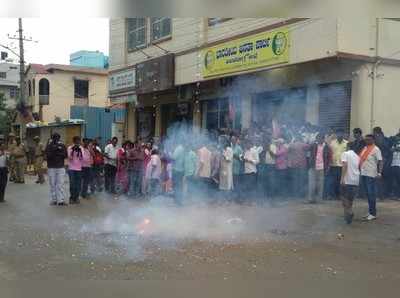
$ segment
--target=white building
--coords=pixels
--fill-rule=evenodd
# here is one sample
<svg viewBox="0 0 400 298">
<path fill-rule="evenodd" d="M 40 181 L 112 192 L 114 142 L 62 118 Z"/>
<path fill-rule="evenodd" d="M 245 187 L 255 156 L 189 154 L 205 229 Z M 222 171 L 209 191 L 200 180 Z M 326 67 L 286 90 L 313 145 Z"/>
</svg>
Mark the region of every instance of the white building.
<svg viewBox="0 0 400 298">
<path fill-rule="evenodd" d="M 6 100 L 6 104 L 8 108 L 14 108 L 17 102 L 19 95 L 19 65 L 11 63 L 5 62 L 0 64 L 0 94 L 3 94 Z"/>
</svg>

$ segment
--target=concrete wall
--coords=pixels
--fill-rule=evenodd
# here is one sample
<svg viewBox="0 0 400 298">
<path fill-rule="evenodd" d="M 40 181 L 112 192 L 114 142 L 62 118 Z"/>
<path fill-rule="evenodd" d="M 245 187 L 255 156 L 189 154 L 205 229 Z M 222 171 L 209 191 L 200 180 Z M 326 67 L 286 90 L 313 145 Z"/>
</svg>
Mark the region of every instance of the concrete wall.
<svg viewBox="0 0 400 298">
<path fill-rule="evenodd" d="M 172 38 L 158 44 L 161 47 L 171 52 L 179 52 L 192 49 L 193 51 L 184 55 L 177 55 L 175 63 L 175 81 L 177 85 L 185 84 L 203 80 L 201 76 L 201 51 L 195 51 L 196 47 L 202 46 L 208 42 L 214 42 L 276 23 L 284 21 L 286 19 L 272 18 L 237 18 L 226 21 L 214 26 L 208 26 L 207 18 L 173 18 L 172 25 Z M 335 54 L 337 50 L 337 36 L 336 19 L 312 19 L 288 25 L 291 31 L 290 54 L 290 64 L 323 58 L 331 56 Z M 114 19 L 110 21 L 110 69 L 120 68 L 127 65 L 132 65 L 147 60 L 146 56 L 140 51 L 126 52 L 126 23 L 124 19 Z M 142 50 L 152 57 L 160 56 L 165 54 L 161 49 L 150 45 Z"/>
<path fill-rule="evenodd" d="M 53 122 L 56 116 L 62 119 L 66 119 L 70 118 L 70 109 L 71 105 L 74 105 L 74 78 L 89 80 L 89 106 L 100 107 L 105 107 L 107 103 L 108 93 L 107 84 L 108 80 L 106 75 L 101 75 L 77 73 L 61 71 L 56 70 L 54 73 L 48 74 L 28 74 L 26 78 L 31 80 L 35 77 L 36 89 L 35 96 L 30 96 L 29 101 L 33 106 L 33 112 L 39 112 L 39 82 L 41 78 L 48 78 L 50 85 L 50 104 L 46 106 L 43 106 L 43 121 L 48 122 Z"/>
<path fill-rule="evenodd" d="M 375 97 L 373 106 L 374 110 L 372 122 L 373 126 L 381 126 L 387 135 L 392 135 L 398 132 L 400 128 L 400 119 L 399 115 L 400 107 L 400 101 L 399 97 L 400 91 L 399 85 L 400 79 L 400 69 L 398 66 L 380 65 L 377 70 L 377 77 L 375 80 Z"/>
<path fill-rule="evenodd" d="M 379 38 L 378 56 L 386 58 L 395 59 L 400 59 L 400 20 L 383 19 L 379 19 L 379 27 L 380 29 L 378 38 Z"/>
<path fill-rule="evenodd" d="M 375 54 L 376 42 L 376 18 L 369 17 L 355 19 L 351 18 L 341 18 L 337 19 L 338 51 L 359 55 L 372 56 L 376 55 Z"/>
</svg>

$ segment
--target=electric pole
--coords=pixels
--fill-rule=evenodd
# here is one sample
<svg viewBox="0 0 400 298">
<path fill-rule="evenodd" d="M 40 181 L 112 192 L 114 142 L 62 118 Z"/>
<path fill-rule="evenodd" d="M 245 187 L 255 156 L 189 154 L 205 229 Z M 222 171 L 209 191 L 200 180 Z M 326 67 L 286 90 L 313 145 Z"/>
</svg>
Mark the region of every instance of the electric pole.
<svg viewBox="0 0 400 298">
<path fill-rule="evenodd" d="M 27 38 L 23 35 L 23 31 L 22 18 L 18 18 L 18 36 L 8 36 L 9 39 L 18 40 L 19 42 L 19 56 L 18 54 L 20 65 L 20 102 L 22 103 L 26 103 L 25 92 L 25 71 L 24 50 L 24 41 L 33 41 L 32 38 Z"/>
<path fill-rule="evenodd" d="M 24 43 L 23 31 L 22 22 L 22 18 L 18 18 L 19 24 L 19 29 L 18 27 L 19 36 L 19 40 L 20 60 L 20 101 L 25 104 L 25 70 L 24 51 L 24 46 L 23 41 Z"/>
</svg>

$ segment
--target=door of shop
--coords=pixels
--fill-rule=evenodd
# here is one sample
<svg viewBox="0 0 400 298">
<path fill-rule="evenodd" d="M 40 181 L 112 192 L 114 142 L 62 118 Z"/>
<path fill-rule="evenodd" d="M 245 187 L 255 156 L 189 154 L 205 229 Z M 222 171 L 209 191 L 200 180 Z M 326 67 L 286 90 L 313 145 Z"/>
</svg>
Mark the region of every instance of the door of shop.
<svg viewBox="0 0 400 298">
<path fill-rule="evenodd" d="M 282 123 L 289 123 L 294 124 L 304 122 L 306 118 L 306 88 L 296 88 L 292 89 L 280 90 L 258 94 L 253 98 L 252 105 L 252 122 L 261 126 L 271 126 L 272 120 L 275 119 Z"/>
<path fill-rule="evenodd" d="M 185 102 L 181 103 L 166 104 L 161 106 L 161 135 L 163 136 L 167 135 L 169 131 L 179 124 L 180 129 L 183 126 L 189 129 L 192 125 L 193 119 L 192 104 Z"/>
<path fill-rule="evenodd" d="M 155 132 L 155 109 L 150 107 L 145 107 L 147 108 L 142 108 L 137 110 L 136 114 L 137 122 L 137 136 L 138 140 L 144 141 L 148 141 L 153 138 L 154 138 Z"/>
<path fill-rule="evenodd" d="M 320 99 L 319 108 L 319 125 L 325 128 L 342 129 L 345 133 L 349 133 L 350 129 L 351 98 L 351 81 L 344 81 L 346 82 L 341 82 L 319 85 L 319 95 Z"/>
</svg>

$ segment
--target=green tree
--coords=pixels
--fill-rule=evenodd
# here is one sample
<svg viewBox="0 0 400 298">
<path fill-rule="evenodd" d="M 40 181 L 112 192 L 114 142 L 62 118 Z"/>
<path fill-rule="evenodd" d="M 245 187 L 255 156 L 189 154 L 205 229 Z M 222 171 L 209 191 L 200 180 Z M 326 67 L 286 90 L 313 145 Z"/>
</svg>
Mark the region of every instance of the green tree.
<svg viewBox="0 0 400 298">
<path fill-rule="evenodd" d="M 5 135 L 9 133 L 10 131 L 11 124 L 12 120 L 12 116 L 13 114 L 11 110 L 7 108 L 6 101 L 4 94 L 0 93 L 0 134 Z"/>
</svg>

